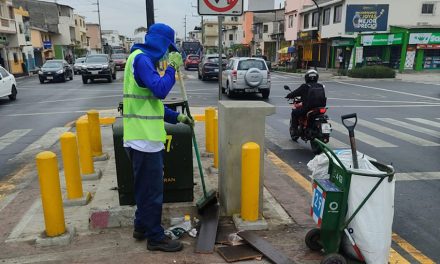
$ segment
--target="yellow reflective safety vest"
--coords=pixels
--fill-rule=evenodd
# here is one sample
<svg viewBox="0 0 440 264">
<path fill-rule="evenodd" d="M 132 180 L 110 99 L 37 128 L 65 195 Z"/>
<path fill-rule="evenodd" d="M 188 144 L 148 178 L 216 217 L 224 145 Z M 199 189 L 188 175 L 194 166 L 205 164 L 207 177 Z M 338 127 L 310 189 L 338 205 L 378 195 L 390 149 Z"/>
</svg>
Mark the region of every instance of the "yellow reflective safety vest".
<svg viewBox="0 0 440 264">
<path fill-rule="evenodd" d="M 136 50 L 131 53 L 127 60 L 124 75 L 123 98 L 123 115 L 124 141 L 137 140 L 143 140 L 165 142 L 166 140 L 166 132 L 164 126 L 164 106 L 161 100 L 154 96 L 150 89 L 138 86 L 135 80 L 133 70 L 133 63 L 136 56 L 143 52 L 140 50 Z"/>
</svg>

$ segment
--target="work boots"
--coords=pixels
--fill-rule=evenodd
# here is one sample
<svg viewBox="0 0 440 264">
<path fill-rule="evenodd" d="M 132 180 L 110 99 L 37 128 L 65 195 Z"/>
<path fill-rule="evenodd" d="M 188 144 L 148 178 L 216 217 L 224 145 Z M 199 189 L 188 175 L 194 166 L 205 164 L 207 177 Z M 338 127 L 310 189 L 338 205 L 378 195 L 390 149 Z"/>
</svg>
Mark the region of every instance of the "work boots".
<svg viewBox="0 0 440 264">
<path fill-rule="evenodd" d="M 147 243 L 147 249 L 151 251 L 158 251 L 171 252 L 175 252 L 179 251 L 183 249 L 183 245 L 180 241 L 172 240 L 167 237 L 166 237 L 160 241 L 150 241 L 150 239 Z"/>
</svg>

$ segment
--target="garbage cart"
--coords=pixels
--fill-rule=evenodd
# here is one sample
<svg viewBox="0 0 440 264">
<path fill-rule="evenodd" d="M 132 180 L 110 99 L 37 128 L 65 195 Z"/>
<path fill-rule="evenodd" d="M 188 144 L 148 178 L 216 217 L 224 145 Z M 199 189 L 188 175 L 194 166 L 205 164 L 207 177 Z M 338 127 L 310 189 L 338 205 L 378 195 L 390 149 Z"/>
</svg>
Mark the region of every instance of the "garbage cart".
<svg viewBox="0 0 440 264">
<path fill-rule="evenodd" d="M 358 258 L 362 260 L 362 255 L 351 237 L 347 228 L 350 223 L 384 180 L 391 182 L 394 176 L 394 169 L 390 166 L 384 165 L 378 162 L 372 161 L 370 162 L 381 172 L 377 173 L 366 173 L 346 168 L 337 156 L 329 147 L 315 138 L 315 142 L 322 151 L 328 157 L 329 163 L 328 171 L 329 175 L 329 179 L 315 179 L 312 184 L 313 190 L 313 195 L 310 213 L 318 227 L 313 229 L 308 232 L 305 238 L 306 245 L 311 249 L 318 251 L 322 249 L 326 255 L 320 264 L 327 264 L 331 263 L 342 264 L 346 263 L 345 259 L 340 253 L 342 237 L 347 236 L 351 243 Z M 378 179 L 377 182 L 364 199 L 350 216 L 347 216 L 348 200 L 351 181 L 353 175 L 364 177 L 374 177 Z"/>
</svg>

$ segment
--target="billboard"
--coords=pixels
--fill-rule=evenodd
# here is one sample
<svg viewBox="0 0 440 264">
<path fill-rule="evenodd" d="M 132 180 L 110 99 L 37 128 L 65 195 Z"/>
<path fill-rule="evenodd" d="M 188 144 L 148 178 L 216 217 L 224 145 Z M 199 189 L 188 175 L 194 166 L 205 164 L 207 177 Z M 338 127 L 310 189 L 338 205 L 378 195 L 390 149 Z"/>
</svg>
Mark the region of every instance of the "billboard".
<svg viewBox="0 0 440 264">
<path fill-rule="evenodd" d="M 366 32 L 387 31 L 388 21 L 388 17 L 389 5 L 385 4 L 383 5 L 347 5 L 345 31 L 348 32 Z"/>
<path fill-rule="evenodd" d="M 253 12 L 257 11 L 272 10 L 274 9 L 275 4 L 275 0 L 248 0 L 248 11 L 253 11 Z"/>
</svg>

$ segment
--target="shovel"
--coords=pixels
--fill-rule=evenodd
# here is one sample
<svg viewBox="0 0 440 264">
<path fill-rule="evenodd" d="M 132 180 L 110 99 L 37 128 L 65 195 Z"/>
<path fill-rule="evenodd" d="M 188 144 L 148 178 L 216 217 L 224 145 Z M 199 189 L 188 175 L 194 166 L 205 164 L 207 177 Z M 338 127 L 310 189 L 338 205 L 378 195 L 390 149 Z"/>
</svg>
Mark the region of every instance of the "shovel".
<svg viewBox="0 0 440 264">
<path fill-rule="evenodd" d="M 354 132 L 355 127 L 357 123 L 357 114 L 355 113 L 351 113 L 353 114 L 349 114 L 341 116 L 342 122 L 344 126 L 348 129 L 350 142 L 352 154 L 353 163 L 353 167 L 358 170 L 358 163 L 356 146 Z M 350 119 L 354 119 L 354 121 L 350 122 L 345 122 Z"/>
</svg>

